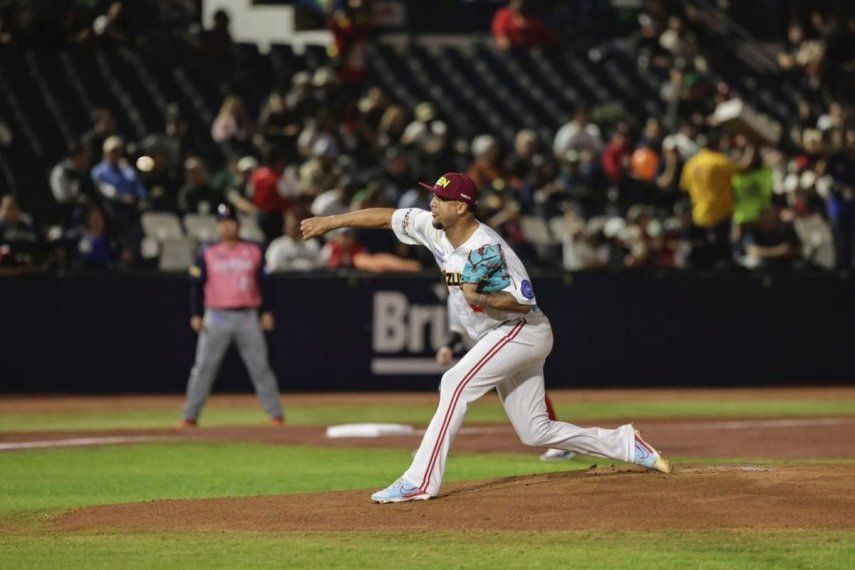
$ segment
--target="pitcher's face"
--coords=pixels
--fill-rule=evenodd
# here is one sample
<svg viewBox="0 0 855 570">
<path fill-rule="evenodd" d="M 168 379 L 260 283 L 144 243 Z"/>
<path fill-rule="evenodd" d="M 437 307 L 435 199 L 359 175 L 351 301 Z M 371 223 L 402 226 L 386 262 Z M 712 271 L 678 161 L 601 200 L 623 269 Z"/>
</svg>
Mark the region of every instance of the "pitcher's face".
<svg viewBox="0 0 855 570">
<path fill-rule="evenodd" d="M 455 200 L 446 200 L 434 195 L 430 203 L 433 227 L 437 229 L 447 229 L 454 226 L 467 212 L 468 207 L 465 203 Z"/>
</svg>

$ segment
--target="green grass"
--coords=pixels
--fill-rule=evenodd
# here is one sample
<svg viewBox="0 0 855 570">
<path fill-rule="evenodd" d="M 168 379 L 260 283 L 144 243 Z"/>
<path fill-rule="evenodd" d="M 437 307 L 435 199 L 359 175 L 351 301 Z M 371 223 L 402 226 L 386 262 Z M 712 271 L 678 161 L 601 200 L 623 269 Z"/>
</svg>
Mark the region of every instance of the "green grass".
<svg viewBox="0 0 855 570">
<path fill-rule="evenodd" d="M 0 547 L 0 568 L 280 568 L 284 567 L 417 568 L 461 567 L 496 568 L 699 568 L 712 569 L 847 568 L 855 564 L 855 532 L 650 532 L 468 533 L 298 533 L 283 535 L 239 533 L 121 533 L 62 535 L 55 537 L 5 536 Z"/>
<path fill-rule="evenodd" d="M 703 418 L 841 416 L 855 415 L 855 400 L 707 400 L 685 401 L 634 401 L 607 403 L 574 403 L 557 405 L 559 417 L 581 422 L 624 418 L 638 420 L 653 418 Z M 72 414 L 36 414 L 8 413 L 0 416 L 0 431 L 30 431 L 162 428 L 174 425 L 181 411 L 177 408 L 134 412 L 84 412 Z M 435 410 L 434 405 L 407 405 L 385 404 L 367 405 L 361 403 L 350 406 L 342 405 L 293 407 L 287 410 L 289 423 L 296 425 L 323 425 L 339 423 L 375 421 L 420 424 L 427 424 Z M 263 425 L 267 420 L 262 411 L 255 407 L 233 409 L 210 408 L 201 416 L 205 426 L 240 426 Z M 467 423 L 507 423 L 507 418 L 501 405 L 495 401 L 483 401 L 474 403 L 467 414 Z"/>
<path fill-rule="evenodd" d="M 408 450 L 325 448 L 244 443 L 150 443 L 148 444 L 38 450 L 0 453 L 0 521 L 25 520 L 34 513 L 84 506 L 173 498 L 264 495 L 370 488 L 382 486 L 398 477 L 411 461 L 412 453 Z M 451 453 L 447 469 L 446 481 L 479 479 L 588 468 L 592 463 L 611 464 L 609 460 L 586 458 L 557 462 L 541 462 L 535 450 L 527 454 L 507 454 Z M 783 461 L 727 458 L 675 458 L 675 464 L 730 463 L 787 463 Z"/>
<path fill-rule="evenodd" d="M 27 519 L 27 514 L 81 506 L 160 499 L 275 494 L 382 487 L 397 478 L 413 459 L 409 450 L 388 450 L 321 448 L 242 443 L 153 443 L 149 444 L 0 453 L 0 520 L 5 518 L 7 523 Z M 591 461 L 540 462 L 535 452 L 528 454 L 481 454 L 455 453 L 450 456 L 447 471 L 448 481 L 586 468 Z"/>
<path fill-rule="evenodd" d="M 428 533 L 358 532 L 327 533 L 149 532 L 55 532 L 45 528 L 47 518 L 66 509 L 94 505 L 162 499 L 275 494 L 377 488 L 396 478 L 411 461 L 411 450 L 338 449 L 244 443 L 202 443 L 179 442 L 80 448 L 63 448 L 0 453 L 0 568 L 225 568 L 286 567 L 435 568 L 439 567 L 708 568 L 855 568 L 855 532 L 798 531 L 778 532 L 566 532 L 538 533 L 437 531 Z M 603 419 L 771 417 L 855 415 L 855 401 L 732 400 L 660 402 L 649 401 L 560 405 L 559 416 L 587 422 Z M 173 425 L 179 409 L 155 411 L 51 415 L 9 413 L 0 417 L 0 430 L 102 429 L 167 427 Z M 545 464 L 532 454 L 451 454 L 446 480 L 450 481 L 586 468 L 594 461 L 587 459 Z M 289 421 L 294 424 L 322 424 L 360 421 L 427 422 L 434 410 L 431 405 L 403 405 L 316 406 L 290 409 Z M 266 418 L 256 407 L 207 410 L 204 425 L 264 425 Z M 504 412 L 494 400 L 473 405 L 466 422 L 506 423 Z M 682 460 L 674 457 L 675 463 L 763 463 L 762 459 L 715 458 Z"/>
<path fill-rule="evenodd" d="M 584 532 L 516 533 L 511 532 L 341 533 L 112 532 L 108 531 L 45 534 L 43 526 L 47 517 L 68 508 L 159 499 L 252 495 L 372 488 L 394 479 L 410 461 L 410 451 L 337 449 L 233 443 L 156 443 L 128 446 L 39 450 L 0 454 L 0 568 L 110 568 L 119 566 L 130 568 L 375 567 L 541 567 L 640 568 L 683 567 L 712 568 L 851 567 L 855 553 L 855 532 Z M 591 460 L 554 463 L 541 463 L 535 454 L 459 454 L 451 455 L 446 476 L 449 481 L 587 468 Z"/>
</svg>

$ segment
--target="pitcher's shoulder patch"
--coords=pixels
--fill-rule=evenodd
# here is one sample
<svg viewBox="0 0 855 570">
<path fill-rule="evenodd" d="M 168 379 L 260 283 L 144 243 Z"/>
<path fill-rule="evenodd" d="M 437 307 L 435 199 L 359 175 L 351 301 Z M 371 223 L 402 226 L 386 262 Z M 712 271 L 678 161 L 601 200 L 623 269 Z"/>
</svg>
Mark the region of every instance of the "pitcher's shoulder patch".
<svg viewBox="0 0 855 570">
<path fill-rule="evenodd" d="M 522 295 L 527 299 L 534 299 L 534 292 L 532 283 L 528 280 L 523 280 L 520 287 Z"/>
</svg>

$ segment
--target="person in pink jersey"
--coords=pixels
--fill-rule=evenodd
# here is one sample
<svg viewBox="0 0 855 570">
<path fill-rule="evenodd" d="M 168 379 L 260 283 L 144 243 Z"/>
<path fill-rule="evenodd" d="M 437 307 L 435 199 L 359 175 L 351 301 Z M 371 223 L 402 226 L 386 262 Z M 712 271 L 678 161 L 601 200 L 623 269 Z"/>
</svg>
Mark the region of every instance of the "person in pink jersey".
<svg viewBox="0 0 855 570">
<path fill-rule="evenodd" d="M 265 278 L 263 253 L 259 244 L 239 239 L 239 221 L 234 206 L 223 203 L 217 209 L 219 241 L 204 248 L 189 270 L 191 279 L 191 326 L 199 335 L 194 366 L 191 371 L 187 388 L 187 399 L 179 427 L 194 427 L 210 392 L 224 355 L 234 341 L 248 371 L 261 404 L 274 424 L 283 424 L 284 417 L 276 378 L 269 364 L 263 331 L 272 331 L 276 323 L 261 291 Z"/>
</svg>

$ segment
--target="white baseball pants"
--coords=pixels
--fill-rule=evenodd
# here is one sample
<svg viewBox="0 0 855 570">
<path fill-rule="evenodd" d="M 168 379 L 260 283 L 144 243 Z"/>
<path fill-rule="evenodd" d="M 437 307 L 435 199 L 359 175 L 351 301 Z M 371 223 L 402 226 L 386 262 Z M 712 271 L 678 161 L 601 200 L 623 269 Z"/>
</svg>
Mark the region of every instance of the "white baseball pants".
<svg viewBox="0 0 855 570">
<path fill-rule="evenodd" d="M 634 454 L 634 429 L 629 423 L 616 429 L 584 428 L 568 423 L 549 420 L 544 398 L 545 394 L 543 365 L 554 344 L 551 326 L 545 317 L 507 322 L 487 334 L 452 368 L 443 375 L 440 388 L 440 401 L 410 468 L 404 474 L 404 479 L 433 496 L 439 493 L 450 447 L 462 423 L 469 404 L 496 388 L 510 420 L 522 442 L 528 446 L 557 448 L 584 454 L 630 462 Z"/>
</svg>

